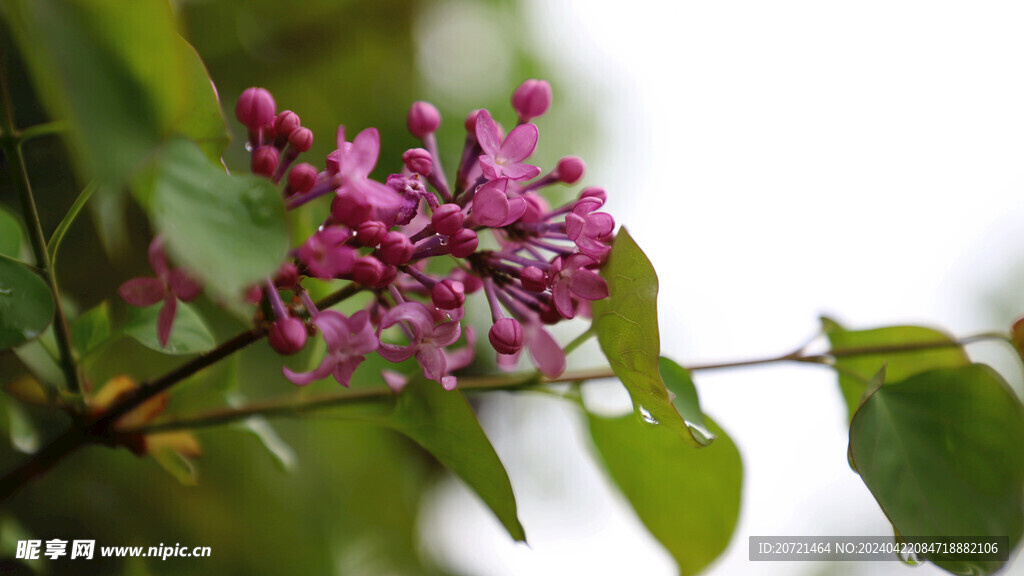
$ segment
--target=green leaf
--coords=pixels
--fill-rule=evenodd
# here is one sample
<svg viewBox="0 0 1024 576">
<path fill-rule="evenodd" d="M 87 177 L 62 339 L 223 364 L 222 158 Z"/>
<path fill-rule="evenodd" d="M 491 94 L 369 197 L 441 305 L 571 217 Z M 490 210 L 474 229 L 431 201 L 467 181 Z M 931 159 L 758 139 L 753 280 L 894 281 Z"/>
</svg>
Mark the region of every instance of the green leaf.
<svg viewBox="0 0 1024 576">
<path fill-rule="evenodd" d="M 0 255 L 15 259 L 20 259 L 21 255 L 21 248 L 23 237 L 23 229 L 20 219 L 15 215 L 4 207 L 0 206 Z"/>
<path fill-rule="evenodd" d="M 1009 537 L 1011 550 L 1017 547 L 1024 529 L 1024 420 L 1024 408 L 1000 375 L 986 365 L 974 364 L 966 366 L 933 370 L 875 388 L 854 415 L 850 429 L 849 454 L 852 463 L 899 534 L 911 537 Z M 932 559 L 941 567 L 956 574 L 989 574 L 1001 568 L 1004 562 L 969 562 Z"/>
<path fill-rule="evenodd" d="M 150 214 L 157 228 L 164 236 L 169 253 L 193 275 L 202 281 L 206 289 L 225 300 L 238 301 L 246 288 L 274 273 L 285 259 L 289 247 L 284 218 L 284 204 L 280 194 L 268 180 L 251 176 L 230 176 L 212 164 L 195 144 L 186 140 L 175 139 L 168 142 L 162 153 L 155 180 Z"/>
<path fill-rule="evenodd" d="M 281 438 L 265 417 L 261 416 L 252 416 L 239 423 L 237 428 L 253 435 L 270 454 L 281 471 L 287 473 L 292 473 L 296 470 L 297 462 L 297 455 L 294 449 L 285 441 Z M 237 390 L 233 390 L 224 394 L 229 407 L 239 408 L 247 404 L 246 396 Z"/>
<path fill-rule="evenodd" d="M 708 445 L 716 438 L 706 427 L 703 413 L 700 406 L 698 395 L 690 374 L 688 370 L 666 357 L 659 357 L 659 372 L 666 386 L 673 396 L 672 403 L 679 414 L 690 429 L 691 435 L 703 445 Z"/>
<path fill-rule="evenodd" d="M 60 246 L 67 232 L 97 188 L 96 182 L 90 182 L 81 192 L 56 229 L 48 242 L 47 249 L 51 262 L 51 266 L 55 266 Z"/>
<path fill-rule="evenodd" d="M 201 316 L 189 305 L 179 301 L 167 346 L 162 348 L 157 335 L 157 322 L 162 303 L 145 308 L 131 308 L 129 319 L 124 329 L 124 333 L 150 349 L 169 355 L 181 355 L 205 352 L 216 346 L 213 337 Z"/>
<path fill-rule="evenodd" d="M 887 382 L 897 382 L 919 373 L 932 369 L 957 367 L 969 364 L 969 359 L 961 346 L 957 346 L 951 337 L 937 330 L 916 326 L 896 326 L 865 330 L 847 330 L 829 318 L 822 318 L 824 332 L 829 339 L 833 351 L 837 351 L 927 343 L 949 343 L 951 346 L 895 352 L 841 356 L 835 361 L 839 384 L 848 408 L 850 419 L 857 409 L 864 395 L 866 384 L 882 366 L 887 365 Z"/>
<path fill-rule="evenodd" d="M 739 452 L 729 437 L 709 417 L 706 427 L 719 438 L 712 445 L 698 450 L 679 442 L 677 433 L 664 426 L 645 426 L 631 415 L 609 418 L 587 414 L 591 435 L 608 472 L 653 536 L 661 542 L 677 562 L 681 575 L 696 574 L 705 568 L 728 547 L 739 516 L 742 481 L 742 464 Z"/>
<path fill-rule="evenodd" d="M 7 402 L 6 404 L 9 427 L 9 436 L 12 447 L 23 453 L 31 454 L 37 451 L 41 443 L 41 435 L 25 408 L 19 402 Z"/>
<path fill-rule="evenodd" d="M 600 273 L 609 285 L 610 297 L 592 303 L 593 321 L 601 348 L 615 374 L 622 382 L 629 393 L 636 413 L 646 420 L 654 420 L 678 434 L 693 445 L 700 446 L 707 440 L 691 431 L 673 405 L 659 371 L 660 338 L 658 329 L 656 304 L 658 289 L 657 276 L 650 262 L 625 229 L 621 228 L 617 235 L 607 262 Z"/>
<path fill-rule="evenodd" d="M 55 311 L 53 298 L 45 282 L 32 269 L 21 263 L 0 255 L 0 351 L 15 347 L 38 337 L 52 321 Z"/>
<path fill-rule="evenodd" d="M 425 449 L 470 486 L 491 509 L 516 541 L 526 541 L 525 532 L 518 518 L 516 502 L 507 473 L 463 394 L 459 391 L 445 391 L 436 383 L 427 381 L 417 374 L 407 385 L 399 396 L 394 413 L 385 421 L 386 425 L 407 436 Z"/>
<path fill-rule="evenodd" d="M 77 318 L 71 327 L 72 342 L 79 356 L 85 358 L 101 346 L 111 337 L 111 324 L 108 301 L 105 301 L 87 311 Z"/>
<path fill-rule="evenodd" d="M 184 486 L 193 486 L 198 485 L 198 471 L 192 461 L 174 449 L 168 448 L 160 448 L 149 453 L 157 463 L 168 473 Z"/>
<path fill-rule="evenodd" d="M 148 163 L 154 151 L 167 136 L 178 134 L 209 143 L 227 132 L 222 118 L 209 112 L 219 105 L 209 80 L 190 47 L 176 32 L 174 15 L 167 0 L 16 0 L 6 3 L 6 15 L 22 54 L 26 57 L 34 84 L 53 118 L 66 119 L 73 154 L 83 179 L 97 178 L 99 184 L 119 189 Z"/>
</svg>

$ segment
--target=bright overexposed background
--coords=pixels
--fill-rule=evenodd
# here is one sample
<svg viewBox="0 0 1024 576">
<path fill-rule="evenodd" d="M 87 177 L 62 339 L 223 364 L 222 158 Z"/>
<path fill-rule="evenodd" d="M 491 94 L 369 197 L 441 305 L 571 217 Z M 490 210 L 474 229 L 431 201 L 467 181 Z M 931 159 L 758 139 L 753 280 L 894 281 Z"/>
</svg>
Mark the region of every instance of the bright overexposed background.
<svg viewBox="0 0 1024 576">
<path fill-rule="evenodd" d="M 856 329 L 911 322 L 941 327 L 958 335 L 1005 328 L 1023 308 L 1024 226 L 1024 34 L 1024 5 L 1012 2 L 663 2 L 651 1 L 533 0 L 522 7 L 528 26 L 516 33 L 530 51 L 569 80 L 554 87 L 556 100 L 571 95 L 593 106 L 597 140 L 589 144 L 587 184 L 604 186 L 609 193 L 608 211 L 627 227 L 654 263 L 662 283 L 659 303 L 663 352 L 684 363 L 759 357 L 787 352 L 815 334 L 822 313 Z M 435 491 L 421 526 L 429 552 L 450 569 L 467 574 L 675 574 L 675 567 L 588 455 L 586 431 L 578 415 L 555 399 L 523 396 L 488 404 L 481 417 L 511 475 L 531 546 L 514 545 L 491 515 L 466 488 L 453 479 Z M 845 413 L 832 373 L 813 367 L 772 366 L 696 374 L 703 407 L 732 435 L 745 463 L 742 515 L 731 545 L 709 574 L 906 574 L 910 569 L 891 561 L 866 564 L 749 563 L 746 540 L 753 535 L 889 535 L 892 530 L 868 491 L 847 463 Z M 437 61 L 454 33 L 472 48 L 472 69 L 430 72 L 462 93 L 504 89 L 501 48 L 488 43 L 490 28 L 503 26 L 500 12 L 453 1 L 421 16 L 421 69 Z M 980 347 L 969 350 L 976 359 L 993 362 L 1017 384 L 1019 368 L 1005 350 Z M 629 402 L 613 383 L 593 385 L 587 400 L 611 409 Z M 577 362 L 593 366 L 601 360 L 592 355 Z M 1020 561 L 1007 572 L 1024 574 Z M 914 574 L 940 573 L 926 566 Z"/>
</svg>

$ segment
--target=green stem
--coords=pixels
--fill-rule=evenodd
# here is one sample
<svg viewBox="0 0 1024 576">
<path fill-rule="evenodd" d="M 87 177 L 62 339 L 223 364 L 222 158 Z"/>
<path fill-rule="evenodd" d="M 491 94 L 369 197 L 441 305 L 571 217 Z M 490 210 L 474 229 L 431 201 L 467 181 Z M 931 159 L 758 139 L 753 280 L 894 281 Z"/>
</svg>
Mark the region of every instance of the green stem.
<svg viewBox="0 0 1024 576">
<path fill-rule="evenodd" d="M 17 133 L 17 137 L 22 144 L 32 139 L 44 136 L 62 133 L 66 128 L 64 121 L 54 121 L 33 126 L 25 129 Z"/>
<path fill-rule="evenodd" d="M 2 148 L 11 168 L 11 176 L 18 194 L 27 226 L 31 245 L 37 267 L 41 269 L 55 302 L 54 332 L 57 343 L 61 368 L 65 378 L 67 391 L 77 395 L 81 393 L 78 371 L 72 352 L 70 333 L 66 316 L 63 309 L 58 282 L 47 251 L 46 243 L 21 149 L 22 140 L 16 131 L 11 99 L 7 88 L 6 71 L 0 62 L 0 96 L 5 111 L 0 117 L 3 131 Z"/>
</svg>

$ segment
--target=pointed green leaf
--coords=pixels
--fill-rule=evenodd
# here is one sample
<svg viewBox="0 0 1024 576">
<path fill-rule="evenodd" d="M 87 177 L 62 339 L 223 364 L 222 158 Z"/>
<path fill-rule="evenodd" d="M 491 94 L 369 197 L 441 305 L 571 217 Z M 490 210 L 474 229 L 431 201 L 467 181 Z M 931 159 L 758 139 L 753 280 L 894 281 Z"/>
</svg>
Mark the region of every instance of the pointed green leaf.
<svg viewBox="0 0 1024 576">
<path fill-rule="evenodd" d="M 526 541 L 525 532 L 518 518 L 516 502 L 507 473 L 463 394 L 459 391 L 445 391 L 437 384 L 416 376 L 407 385 L 399 396 L 393 415 L 385 423 L 410 438 L 429 452 L 473 489 L 495 514 L 516 541 Z"/>
<path fill-rule="evenodd" d="M 823 317 L 823 329 L 830 342 L 832 350 L 837 351 L 927 343 L 949 343 L 948 347 L 917 349 L 895 352 L 838 356 L 836 363 L 839 384 L 848 408 L 850 419 L 857 409 L 865 392 L 865 385 L 883 365 L 887 366 L 886 381 L 897 382 L 921 372 L 938 368 L 949 368 L 967 365 L 969 360 L 962 347 L 956 345 L 951 337 L 937 330 L 916 326 L 896 326 L 865 330 L 847 330 L 832 320 Z"/>
<path fill-rule="evenodd" d="M 673 396 L 672 403 L 689 428 L 692 435 L 703 445 L 710 444 L 716 437 L 706 428 L 704 415 L 701 409 L 697 392 L 689 371 L 667 357 L 659 357 L 659 372 L 666 386 Z"/>
<path fill-rule="evenodd" d="M 289 245 L 285 226 L 284 205 L 280 194 L 268 180 L 251 176 L 230 176 L 211 163 L 194 143 L 179 138 L 168 142 L 162 152 L 154 183 L 151 214 L 157 228 L 164 236 L 168 251 L 175 261 L 203 282 L 205 288 L 225 300 L 239 301 L 246 288 L 274 273 L 285 259 Z"/>
<path fill-rule="evenodd" d="M 679 442 L 677 434 L 666 427 L 644 425 L 631 415 L 609 418 L 587 414 L 591 435 L 608 472 L 653 536 L 661 542 L 677 562 L 681 575 L 696 574 L 704 569 L 728 547 L 739 516 L 742 481 L 742 463 L 738 450 L 729 437 L 709 417 L 706 427 L 718 437 L 712 445 L 698 450 Z"/>
<path fill-rule="evenodd" d="M 53 118 L 66 120 L 72 151 L 83 179 L 97 178 L 98 183 L 118 190 L 149 162 L 154 151 L 166 137 L 179 133 L 200 142 L 224 141 L 226 129 L 213 88 L 190 46 L 176 32 L 174 14 L 167 0 L 13 0 L 5 4 L 9 25 L 26 60 L 35 86 Z"/>
<path fill-rule="evenodd" d="M 8 257 L 15 260 L 20 259 L 23 234 L 23 228 L 21 224 L 20 219 L 7 209 L 0 205 L 0 255 Z"/>
<path fill-rule="evenodd" d="M 12 348 L 36 338 L 45 330 L 52 320 L 55 310 L 52 296 L 44 280 L 26 265 L 0 255 L 0 351 Z"/>
<path fill-rule="evenodd" d="M 75 348 L 80 357 L 86 357 L 108 341 L 111 335 L 111 325 L 108 302 L 105 301 L 85 312 L 75 320 L 71 327 L 72 341 Z"/>
<path fill-rule="evenodd" d="M 264 416 L 252 416 L 239 423 L 237 428 L 253 435 L 273 458 L 275 463 L 283 473 L 291 473 L 295 471 L 297 464 L 297 456 L 295 450 L 284 440 L 280 436 Z M 224 395 L 229 406 L 236 408 L 246 405 L 247 399 L 245 395 L 236 390 L 231 390 Z M 237 378 L 231 378 L 233 383 Z"/>
<path fill-rule="evenodd" d="M 1011 550 L 1017 547 L 1024 529 L 1024 416 L 1024 408 L 1003 379 L 987 365 L 975 364 L 961 367 L 932 370 L 875 388 L 852 418 L 848 456 L 898 533 L 914 537 L 1009 537 Z M 942 561 L 935 561 L 940 567 L 957 574 L 989 574 L 1001 568 L 1004 562 Z"/>
<path fill-rule="evenodd" d="M 198 471 L 192 461 L 174 449 L 168 448 L 160 448 L 149 453 L 157 463 L 168 473 L 184 486 L 193 486 L 198 485 Z"/>
<path fill-rule="evenodd" d="M 651 263 L 623 227 L 616 236 L 612 250 L 600 274 L 609 285 L 610 297 L 592 303 L 593 323 L 602 350 L 614 372 L 629 392 L 636 413 L 647 419 L 654 419 L 693 445 L 702 445 L 706 439 L 700 438 L 685 423 L 673 405 L 659 371 L 660 340 L 658 327 L 656 302 L 658 290 L 658 279 Z"/>
<path fill-rule="evenodd" d="M 129 319 L 124 329 L 124 333 L 150 349 L 169 355 L 179 355 L 199 353 L 212 349 L 215 345 L 213 337 L 201 316 L 189 305 L 179 301 L 167 346 L 162 348 L 158 338 L 157 329 L 158 318 L 162 303 L 145 308 L 131 308 Z"/>
</svg>

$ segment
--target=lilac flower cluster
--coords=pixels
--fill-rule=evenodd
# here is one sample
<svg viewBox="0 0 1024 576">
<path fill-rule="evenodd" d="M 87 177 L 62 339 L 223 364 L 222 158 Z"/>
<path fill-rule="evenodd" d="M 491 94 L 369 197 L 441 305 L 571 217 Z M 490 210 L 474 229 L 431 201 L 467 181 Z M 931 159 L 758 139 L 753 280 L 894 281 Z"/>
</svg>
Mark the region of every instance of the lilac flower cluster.
<svg viewBox="0 0 1024 576">
<path fill-rule="evenodd" d="M 607 297 L 609 288 L 597 272 L 610 250 L 615 220 L 600 210 L 607 196 L 602 188 L 585 188 L 576 199 L 553 210 L 537 191 L 554 184 L 576 184 L 586 168 L 578 157 L 565 157 L 547 174 L 527 161 L 537 145 L 539 130 L 532 120 L 548 111 L 552 90 L 546 81 L 528 80 L 515 91 L 512 101 L 519 123 L 506 134 L 487 110 L 475 110 L 467 117 L 464 149 L 451 186 L 443 171 L 435 135 L 442 119 L 436 107 L 426 102 L 413 103 L 407 117 L 408 130 L 423 144 L 402 154 L 403 169 L 380 182 L 371 178 L 381 148 L 377 129 L 364 129 L 348 142 L 344 126 L 337 129 L 336 149 L 327 156 L 323 171 L 296 159 L 312 145 L 313 134 L 292 111 L 277 112 L 272 94 L 261 88 L 249 88 L 239 97 L 235 115 L 247 128 L 252 171 L 280 185 L 289 210 L 326 196 L 331 199 L 330 217 L 292 255 L 273 278 L 268 278 L 253 296 L 266 302 L 274 313 L 268 341 L 279 354 L 295 354 L 318 331 L 324 338 L 328 353 L 315 370 L 299 373 L 284 368 L 285 377 L 299 386 L 330 376 L 345 386 L 366 355 L 374 351 L 392 363 L 416 357 L 424 376 L 451 390 L 457 384 L 452 372 L 472 362 L 475 340 L 472 328 L 462 326 L 466 294 L 483 291 L 493 320 L 487 337 L 502 367 L 514 366 L 524 347 L 542 373 L 557 377 L 565 368 L 565 354 L 544 326 L 589 313 L 589 302 Z M 374 291 L 376 296 L 366 309 L 348 316 L 333 310 L 318 310 L 302 286 L 303 277 L 350 280 Z M 122 296 L 136 306 L 164 299 L 172 319 L 174 298 L 193 297 L 159 259 L 153 263 L 159 278 L 131 280 L 121 287 Z M 310 320 L 303 320 L 281 297 L 281 291 L 296 296 Z M 480 234 L 493 234 L 495 249 L 480 249 Z M 389 371 L 384 378 L 397 391 L 405 379 Z M 160 328 L 163 343 L 170 329 L 170 320 Z M 440 258 L 454 264 L 429 265 Z M 465 334 L 465 346 L 452 348 Z"/>
</svg>

